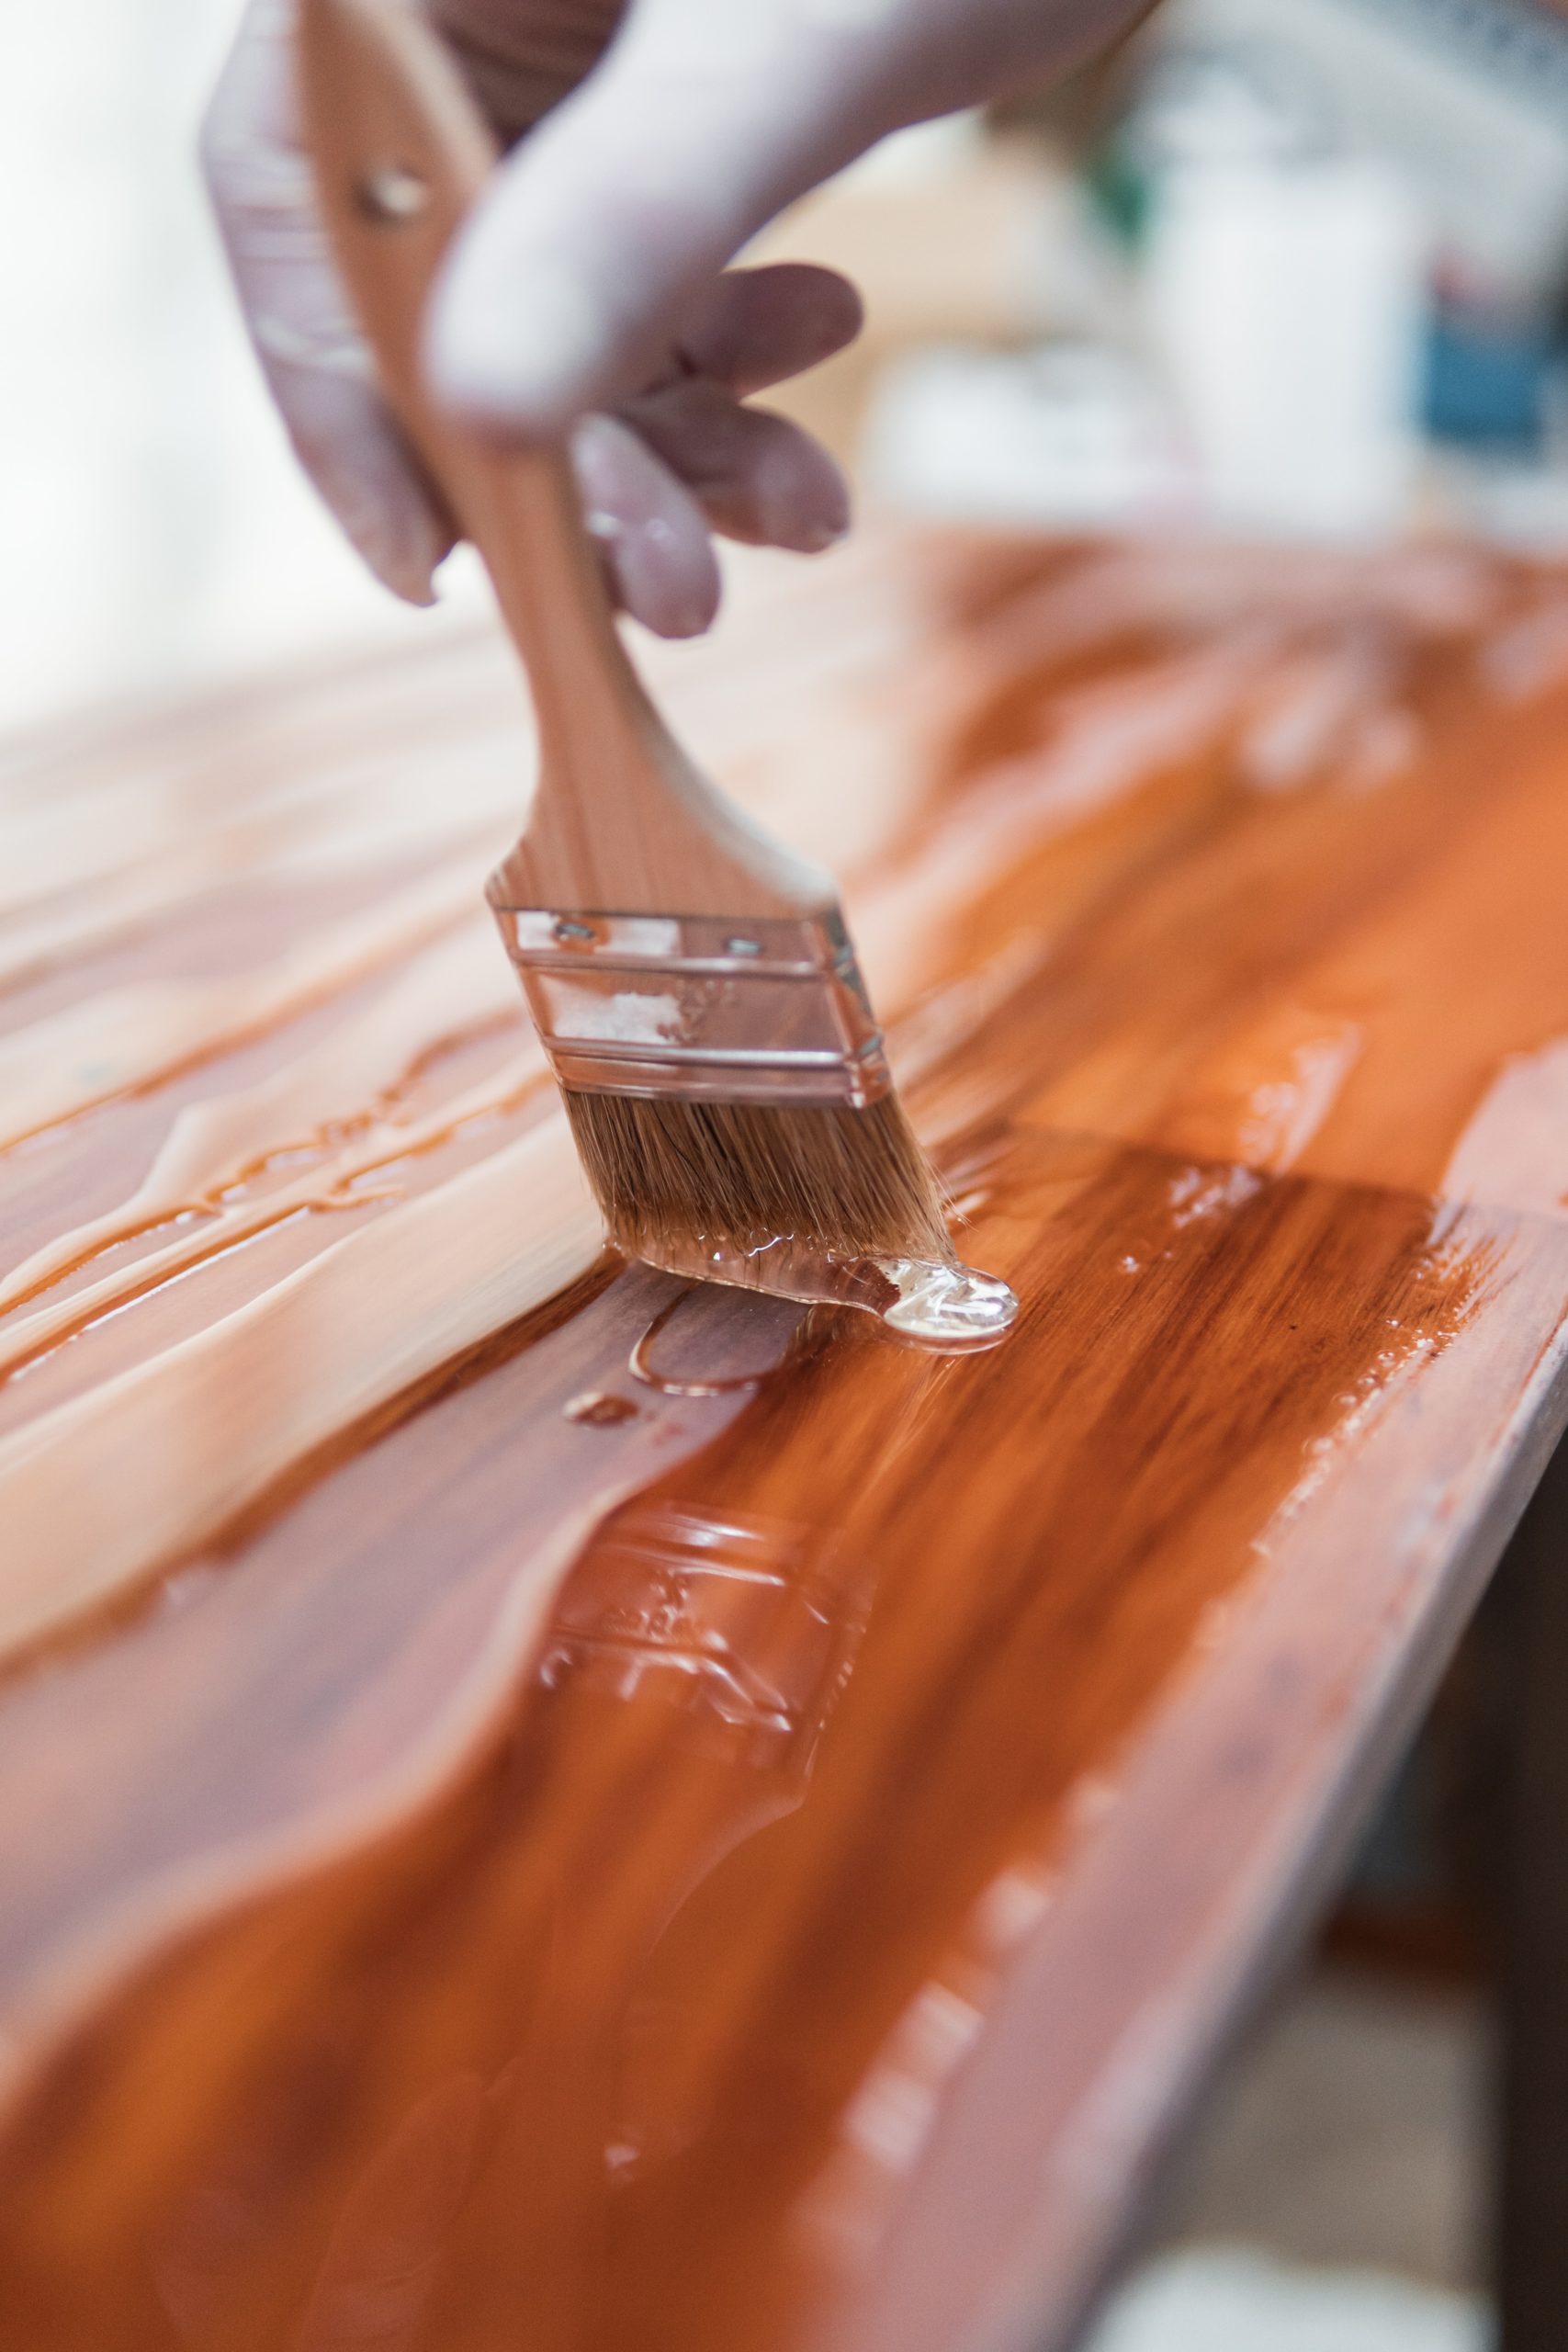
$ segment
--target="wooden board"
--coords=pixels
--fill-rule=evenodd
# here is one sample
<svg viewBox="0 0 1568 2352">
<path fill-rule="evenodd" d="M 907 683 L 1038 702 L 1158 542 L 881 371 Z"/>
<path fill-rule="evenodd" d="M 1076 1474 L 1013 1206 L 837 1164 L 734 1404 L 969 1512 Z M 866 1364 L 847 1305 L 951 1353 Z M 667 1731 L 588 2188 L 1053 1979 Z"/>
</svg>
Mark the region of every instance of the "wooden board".
<svg viewBox="0 0 1568 2352">
<path fill-rule="evenodd" d="M 716 648 L 658 657 L 671 705 L 699 752 L 795 838 L 835 857 L 911 1104 L 953 1187 L 966 1255 L 1020 1290 L 1017 1336 L 988 1356 L 950 1361 L 898 1348 L 863 1319 L 705 1293 L 607 1262 L 476 886 L 515 827 L 528 764 L 518 691 L 491 640 L 434 634 L 427 650 L 22 746 L 4 772 L 0 1397 L 0 2343 L 19 2352 L 289 2351 L 942 2352 L 1060 2344 L 1087 2302 L 1184 2105 L 1423 1697 L 1563 1420 L 1568 1260 L 1568 576 L 1450 548 L 1368 557 L 881 539 L 809 569 L 761 564 Z"/>
</svg>

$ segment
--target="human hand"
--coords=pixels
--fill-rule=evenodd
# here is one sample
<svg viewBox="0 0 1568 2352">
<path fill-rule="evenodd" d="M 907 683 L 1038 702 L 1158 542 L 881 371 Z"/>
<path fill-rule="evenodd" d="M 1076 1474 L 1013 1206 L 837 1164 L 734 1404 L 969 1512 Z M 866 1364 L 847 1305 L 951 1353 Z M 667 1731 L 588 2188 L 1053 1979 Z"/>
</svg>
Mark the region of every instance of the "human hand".
<svg viewBox="0 0 1568 2352">
<path fill-rule="evenodd" d="M 509 153 L 445 265 L 427 320 L 427 367 L 435 393 L 479 431 L 522 439 L 567 434 L 588 520 L 621 605 L 663 636 L 695 635 L 713 619 L 720 587 L 711 533 L 811 552 L 848 527 L 849 494 L 833 460 L 808 435 L 748 398 L 831 355 L 859 331 L 860 298 L 838 274 L 799 264 L 735 271 L 732 255 L 779 210 L 899 126 L 991 97 L 1063 68 L 1142 12 L 1145 0 L 424 0 Z M 298 123 L 292 79 L 292 0 L 250 0 L 203 131 L 207 173 L 253 341 L 301 460 L 354 543 L 388 586 L 425 603 L 450 531 L 387 410 L 330 260 Z"/>
</svg>

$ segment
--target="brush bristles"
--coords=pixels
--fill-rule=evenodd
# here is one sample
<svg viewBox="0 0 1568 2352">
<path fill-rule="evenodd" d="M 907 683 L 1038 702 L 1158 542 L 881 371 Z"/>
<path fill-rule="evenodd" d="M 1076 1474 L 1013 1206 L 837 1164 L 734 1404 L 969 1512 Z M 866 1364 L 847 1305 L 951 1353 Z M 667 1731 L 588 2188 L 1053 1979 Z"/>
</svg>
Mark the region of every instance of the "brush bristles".
<svg viewBox="0 0 1568 2352">
<path fill-rule="evenodd" d="M 697 1236 L 716 1246 L 753 1249 L 780 1236 L 810 1240 L 839 1255 L 945 1258 L 951 1251 L 935 1181 L 896 1095 L 890 1093 L 870 1108 L 770 1106 L 566 1091 L 564 1099 L 582 1161 L 615 1242 L 632 1254 L 659 1256 L 660 1245 L 689 1243 Z"/>
</svg>

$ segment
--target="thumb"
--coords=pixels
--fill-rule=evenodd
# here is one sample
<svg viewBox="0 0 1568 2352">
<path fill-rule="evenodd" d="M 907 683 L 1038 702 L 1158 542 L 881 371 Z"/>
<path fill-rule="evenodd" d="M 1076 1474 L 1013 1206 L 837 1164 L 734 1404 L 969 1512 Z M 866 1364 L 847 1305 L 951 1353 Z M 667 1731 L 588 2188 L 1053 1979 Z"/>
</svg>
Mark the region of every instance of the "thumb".
<svg viewBox="0 0 1568 2352">
<path fill-rule="evenodd" d="M 507 159 L 459 238 L 434 295 L 426 359 L 437 396 L 477 423 L 530 436 L 558 435 L 579 413 L 623 399 L 663 366 L 687 313 L 741 245 L 784 205 L 866 148 L 884 130 L 872 45 L 855 24 L 841 29 L 829 12 L 799 14 L 791 0 L 639 0 L 603 62 Z"/>
</svg>

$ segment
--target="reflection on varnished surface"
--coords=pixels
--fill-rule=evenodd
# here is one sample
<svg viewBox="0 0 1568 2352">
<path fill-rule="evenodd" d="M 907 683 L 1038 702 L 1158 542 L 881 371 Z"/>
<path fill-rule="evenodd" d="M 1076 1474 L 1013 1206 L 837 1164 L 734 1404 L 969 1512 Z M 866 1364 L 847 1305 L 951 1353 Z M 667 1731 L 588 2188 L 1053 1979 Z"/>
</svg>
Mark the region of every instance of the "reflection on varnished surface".
<svg viewBox="0 0 1568 2352">
<path fill-rule="evenodd" d="M 1551 571 L 1438 548 L 1364 560 L 922 542 L 873 547 L 754 592 L 723 647 L 671 665 L 683 723 L 719 769 L 845 866 L 867 971 L 974 1260 L 1015 1286 L 1020 1326 L 993 1353 L 932 1358 L 841 1312 L 705 1289 L 608 1261 L 473 887 L 514 821 L 524 763 L 501 660 L 479 642 L 18 757 L 9 778 L 4 1198 L 14 1267 L 0 1292 L 0 1647 L 1 2344 L 235 2352 L 815 2352 L 1038 2344 L 1070 2322 L 1171 2119 L 1325 1843 L 1350 1778 L 1415 1705 L 1557 1425 L 1568 1281 L 1568 943 L 1557 881 L 1568 859 L 1568 582 Z"/>
</svg>

